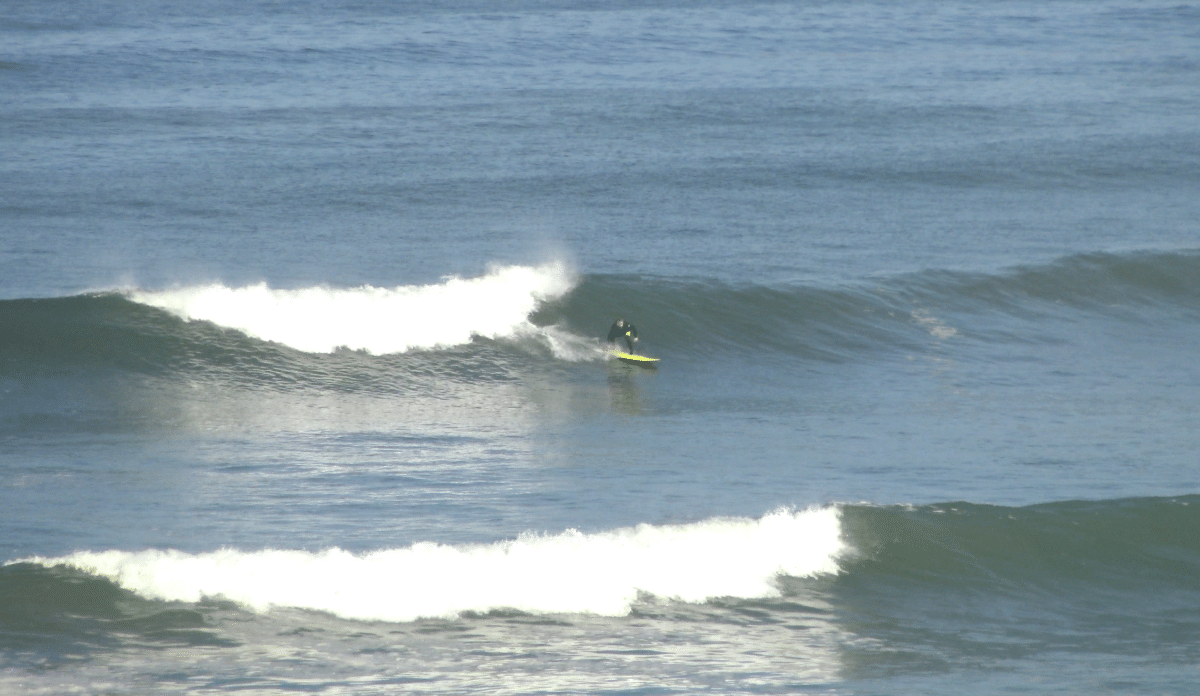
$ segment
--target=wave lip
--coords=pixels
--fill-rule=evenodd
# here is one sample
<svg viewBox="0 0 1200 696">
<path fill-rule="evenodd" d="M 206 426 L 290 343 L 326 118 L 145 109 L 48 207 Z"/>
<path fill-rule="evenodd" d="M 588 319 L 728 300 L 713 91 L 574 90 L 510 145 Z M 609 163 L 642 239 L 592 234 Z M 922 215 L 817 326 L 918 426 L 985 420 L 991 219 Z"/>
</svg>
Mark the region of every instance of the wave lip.
<svg viewBox="0 0 1200 696">
<path fill-rule="evenodd" d="M 611 616 L 627 615 L 640 593 L 692 603 L 725 596 L 748 598 L 780 596 L 776 580 L 781 575 L 802 577 L 838 571 L 837 558 L 843 551 L 837 507 L 800 511 L 778 510 L 759 519 L 721 518 L 685 525 L 647 525 L 588 535 L 572 530 L 555 535 L 526 534 L 514 540 L 479 546 L 452 546 L 428 543 L 358 555 L 335 548 L 321 552 L 270 550 L 250 553 L 227 549 L 198 555 L 174 551 L 123 551 L 81 552 L 55 559 L 35 558 L 21 561 L 49 566 L 66 565 L 106 578 L 149 599 L 193 602 L 217 595 L 260 611 L 280 606 L 326 611 L 349 619 L 401 621 L 510 608 L 531 613 L 586 613 Z"/>
<path fill-rule="evenodd" d="M 384 354 L 465 344 L 477 336 L 498 338 L 536 330 L 527 319 L 543 301 L 558 298 L 570 291 L 576 282 L 573 273 L 562 263 L 551 263 L 536 267 L 520 266 L 497 267 L 481 277 L 466 279 L 450 276 L 438 284 L 384 288 L 368 286 L 351 289 L 317 287 L 291 290 L 273 289 L 264 284 L 233 288 L 218 284 L 158 291 L 134 290 L 126 294 L 130 300 L 171 312 L 187 321 L 206 321 L 237 330 L 255 338 L 280 343 L 305 352 L 326 354 L 341 348 Z"/>
</svg>

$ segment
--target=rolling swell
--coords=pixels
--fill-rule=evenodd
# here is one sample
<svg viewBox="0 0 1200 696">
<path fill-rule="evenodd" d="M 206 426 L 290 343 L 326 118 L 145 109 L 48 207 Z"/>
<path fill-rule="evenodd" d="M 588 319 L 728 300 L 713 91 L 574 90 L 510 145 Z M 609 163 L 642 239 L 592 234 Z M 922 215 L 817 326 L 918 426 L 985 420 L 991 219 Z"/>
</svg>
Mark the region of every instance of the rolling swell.
<svg viewBox="0 0 1200 696">
<path fill-rule="evenodd" d="M 1035 312 L 1052 304 L 1093 311 L 1159 306 L 1194 308 L 1200 297 L 1200 252 L 1193 250 L 1161 253 L 1087 254 L 1068 257 L 1044 266 L 1023 266 L 1002 274 L 985 274 L 930 272 L 902 283 L 896 291 L 921 301 L 939 301 L 949 307 L 959 309 L 997 309 L 1016 312 Z"/>
</svg>

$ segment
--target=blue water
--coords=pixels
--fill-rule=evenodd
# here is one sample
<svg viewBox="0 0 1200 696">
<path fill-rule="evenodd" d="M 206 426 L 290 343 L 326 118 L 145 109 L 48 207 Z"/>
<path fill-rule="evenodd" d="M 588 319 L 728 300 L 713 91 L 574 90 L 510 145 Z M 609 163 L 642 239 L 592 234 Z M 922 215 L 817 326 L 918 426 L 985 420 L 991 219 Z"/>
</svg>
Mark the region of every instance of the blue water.
<svg viewBox="0 0 1200 696">
<path fill-rule="evenodd" d="M 1192 693 L 1200 662 L 1200 366 L 1200 5 L 1175 2 L 407 2 L 335 2 L 7 3 L 0 19 L 0 675 L 2 693 L 939 693 Z M 602 337 L 618 316 L 638 326 L 641 351 L 662 359 L 653 371 L 612 361 Z"/>
</svg>

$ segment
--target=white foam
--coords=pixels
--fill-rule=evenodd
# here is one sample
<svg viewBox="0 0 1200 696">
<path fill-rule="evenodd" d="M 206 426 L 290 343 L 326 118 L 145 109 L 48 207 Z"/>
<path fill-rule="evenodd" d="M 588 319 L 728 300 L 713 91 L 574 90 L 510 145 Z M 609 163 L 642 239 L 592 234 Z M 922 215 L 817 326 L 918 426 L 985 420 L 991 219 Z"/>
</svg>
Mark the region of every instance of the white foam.
<svg viewBox="0 0 1200 696">
<path fill-rule="evenodd" d="M 912 318 L 919 324 L 926 328 L 932 336 L 938 339 L 943 340 L 957 336 L 958 332 L 955 328 L 948 325 L 938 318 L 933 316 L 925 309 L 916 310 L 911 313 Z"/>
<path fill-rule="evenodd" d="M 316 553 L 274 550 L 248 553 L 229 549 L 200 554 L 165 551 L 77 553 L 65 557 L 24 559 L 42 565 L 69 565 L 109 579 L 150 599 L 194 602 L 206 597 L 224 597 L 260 612 L 278 605 L 319 610 L 352 619 L 406 621 L 422 617 L 451 617 L 464 612 L 508 608 L 537 613 L 588 613 L 613 616 L 627 614 L 640 592 L 691 603 L 724 596 L 747 598 L 776 596 L 778 575 L 803 576 L 838 572 L 837 559 L 843 550 L 836 507 L 799 511 L 779 510 L 760 519 L 722 518 L 687 525 L 643 526 L 587 535 L 572 530 L 556 535 L 530 535 L 490 545 L 454 546 L 429 543 L 359 555 L 336 549 Z"/>
<path fill-rule="evenodd" d="M 233 288 L 218 284 L 158 291 L 133 290 L 128 293 L 130 300 L 169 311 L 184 319 L 210 321 L 260 339 L 277 342 L 307 352 L 331 352 L 342 347 L 379 354 L 461 345 L 476 336 L 499 338 L 542 332 L 527 320 L 540 302 L 564 296 L 577 283 L 573 273 L 561 262 L 534 267 L 512 266 L 494 268 L 484 276 L 468 279 L 449 277 L 439 284 L 385 288 L 366 286 L 350 289 L 319 287 L 291 290 L 273 289 L 264 284 Z"/>
</svg>

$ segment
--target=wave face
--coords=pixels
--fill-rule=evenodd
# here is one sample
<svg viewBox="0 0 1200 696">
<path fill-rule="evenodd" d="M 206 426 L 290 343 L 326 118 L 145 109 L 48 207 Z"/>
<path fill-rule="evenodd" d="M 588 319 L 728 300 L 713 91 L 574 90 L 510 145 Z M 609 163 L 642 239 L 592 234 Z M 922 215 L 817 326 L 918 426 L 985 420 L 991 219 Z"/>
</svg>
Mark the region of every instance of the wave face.
<svg viewBox="0 0 1200 696">
<path fill-rule="evenodd" d="M 953 502 L 919 507 L 849 507 L 843 511 L 843 531 L 856 550 L 856 557 L 842 561 L 843 573 L 829 592 L 845 629 L 876 643 L 880 660 L 903 659 L 939 672 L 954 664 L 1006 665 L 1025 660 L 1042 660 L 1047 655 L 1105 655 L 1108 660 L 1147 660 L 1167 672 L 1200 637 L 1200 585 L 1200 496 L 1061 502 L 1014 508 Z M 1088 678 L 1078 673 L 1069 682 Z"/>
<path fill-rule="evenodd" d="M 853 573 L 916 582 L 926 587 L 1005 593 L 1012 591 L 1061 595 L 1066 587 L 1087 585 L 1112 591 L 1143 593 L 1155 585 L 1198 593 L 1194 580 L 1200 570 L 1200 495 L 1167 498 L 1061 502 L 1015 508 L 958 502 L 916 507 L 879 507 L 847 506 L 843 516 L 844 532 L 857 553 L 844 567 Z"/>
<path fill-rule="evenodd" d="M 720 596 L 748 598 L 778 596 L 777 575 L 802 577 L 837 571 L 836 558 L 842 550 L 836 508 L 796 512 L 780 511 L 758 519 L 716 519 L 688 525 L 662 526 L 645 525 L 598 534 L 525 535 L 518 539 L 489 545 L 455 546 L 424 543 L 405 548 L 357 555 L 337 549 L 316 553 L 272 550 L 250 553 L 228 550 L 199 554 L 166 551 L 77 553 L 61 558 L 30 558 L 23 562 L 49 566 L 69 566 L 107 579 L 143 597 L 163 601 L 197 602 L 207 597 L 221 597 L 260 611 L 276 606 L 321 610 L 352 619 L 401 621 L 504 609 L 538 613 L 584 613 L 613 616 L 626 615 L 641 593 L 693 603 Z"/>
<path fill-rule="evenodd" d="M 994 314 L 1020 319 L 1106 314 L 1120 316 L 1163 308 L 1184 311 L 1194 317 L 1200 293 L 1200 252 L 1185 251 L 1164 253 L 1094 254 L 1070 257 L 1046 266 L 1023 267 L 1000 273 L 959 272 L 935 270 L 834 289 L 796 285 L 764 286 L 603 276 L 585 278 L 574 291 L 546 305 L 534 318 L 538 323 L 561 324 L 572 331 L 596 331 L 596 316 L 618 315 L 627 307 L 637 307 L 638 323 L 653 328 L 643 333 L 673 351 L 767 351 L 813 359 L 855 360 L 860 354 L 911 348 L 929 338 L 952 338 L 958 332 L 935 315 L 939 313 Z"/>
</svg>

